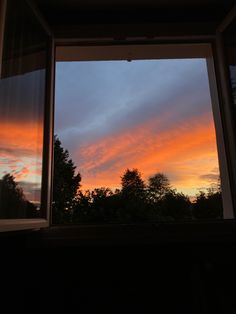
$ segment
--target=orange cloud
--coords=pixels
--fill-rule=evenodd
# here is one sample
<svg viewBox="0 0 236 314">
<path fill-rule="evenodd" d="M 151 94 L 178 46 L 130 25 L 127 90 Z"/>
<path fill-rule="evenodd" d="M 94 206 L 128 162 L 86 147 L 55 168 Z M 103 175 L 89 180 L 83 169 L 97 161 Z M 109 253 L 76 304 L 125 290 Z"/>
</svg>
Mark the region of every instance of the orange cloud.
<svg viewBox="0 0 236 314">
<path fill-rule="evenodd" d="M 198 119 L 194 118 L 179 125 L 170 127 L 166 126 L 165 130 L 158 130 L 159 119 L 153 119 L 137 127 L 132 128 L 114 136 L 108 136 L 97 142 L 83 146 L 76 154 L 78 168 L 82 175 L 82 189 L 93 188 L 99 186 L 108 186 L 112 188 L 120 187 L 120 177 L 126 168 L 138 168 L 141 172 L 145 180 L 156 172 L 163 172 L 167 174 L 171 181 L 172 185 L 179 190 L 193 194 L 201 187 L 206 186 L 207 181 L 200 177 L 209 173 L 213 169 L 218 168 L 218 163 L 214 125 L 211 115 L 206 115 Z"/>
</svg>

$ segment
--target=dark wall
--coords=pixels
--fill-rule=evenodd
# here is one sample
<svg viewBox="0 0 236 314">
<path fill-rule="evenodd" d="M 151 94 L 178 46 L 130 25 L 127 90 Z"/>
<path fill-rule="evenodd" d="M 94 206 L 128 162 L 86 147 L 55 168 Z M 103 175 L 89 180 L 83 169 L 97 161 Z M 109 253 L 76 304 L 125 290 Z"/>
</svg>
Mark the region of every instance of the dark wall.
<svg viewBox="0 0 236 314">
<path fill-rule="evenodd" d="M 129 238 L 111 243 L 104 241 L 81 241 L 72 236 L 64 235 L 52 237 L 35 232 L 31 233 L 1 236 L 1 287 L 0 300 L 1 314 L 10 313 L 64 313 L 68 314 L 77 313 L 113 313 L 164 313 L 188 314 L 213 313 L 236 313 L 235 295 L 236 289 L 236 243 L 234 237 L 221 239 L 190 240 L 182 236 L 182 240 L 175 241 L 172 233 L 172 240 L 166 241 L 141 241 L 142 237 L 134 239 L 134 234 Z"/>
</svg>

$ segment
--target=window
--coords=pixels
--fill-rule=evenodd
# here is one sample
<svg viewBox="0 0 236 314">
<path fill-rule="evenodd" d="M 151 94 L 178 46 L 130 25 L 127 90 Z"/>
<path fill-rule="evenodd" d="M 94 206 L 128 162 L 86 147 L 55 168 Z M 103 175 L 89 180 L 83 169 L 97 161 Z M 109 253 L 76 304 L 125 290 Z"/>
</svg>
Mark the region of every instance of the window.
<svg viewBox="0 0 236 314">
<path fill-rule="evenodd" d="M 229 117 L 230 121 L 227 121 L 228 125 L 232 125 L 232 130 L 231 128 L 230 135 L 232 131 L 234 133 L 229 137 L 231 142 L 229 146 L 231 151 L 230 153 L 232 161 L 231 171 L 233 175 L 232 176 L 232 183 L 233 189 L 234 201 L 235 203 L 235 189 L 236 185 L 235 178 L 235 165 L 234 167 L 235 159 L 235 150 L 236 140 L 235 136 L 236 132 L 236 43 L 235 39 L 236 25 L 236 21 L 235 16 L 234 18 L 224 31 L 223 34 L 223 41 L 225 49 L 226 59 L 225 70 L 227 78 L 224 83 L 227 84 L 228 90 L 228 95 L 226 103 L 227 103 L 229 112 Z"/>
<path fill-rule="evenodd" d="M 221 201 L 220 177 L 212 109 L 216 120 L 218 103 L 211 103 L 209 85 L 206 58 L 211 59 L 210 45 L 150 45 L 136 46 L 57 47 L 57 60 L 62 61 L 57 63 L 56 72 L 55 132 L 62 143 L 56 139 L 55 165 L 55 188 L 53 210 L 53 223 L 110 222 L 122 222 L 173 221 L 223 218 L 223 211 Z M 78 184 L 79 192 L 63 197 L 60 192 L 68 188 L 57 159 L 60 144 L 68 150 L 79 172 Z M 131 186 L 138 185 L 132 190 Z"/>
<path fill-rule="evenodd" d="M 45 149 L 46 137 L 44 133 L 45 124 L 45 115 L 49 115 L 45 105 L 48 92 L 47 83 L 48 51 L 49 37 L 28 2 L 22 1 L 7 1 L 4 31 L 1 70 L 0 93 L 0 114 L 1 118 L 0 145 L 0 225 L 3 230 L 8 230 L 20 228 L 30 228 L 48 225 L 45 207 L 45 187 L 42 187 L 46 159 Z M 44 185 L 48 186 L 45 178 Z"/>
<path fill-rule="evenodd" d="M 236 19 L 234 19 L 230 25 L 228 27 L 224 33 L 224 41 L 226 49 L 227 57 L 227 63 L 229 68 L 230 76 L 231 88 L 234 105 L 234 109 L 235 109 L 236 103 L 236 60 L 235 62 L 236 56 L 236 44 L 235 40 L 236 24 Z"/>
<path fill-rule="evenodd" d="M 229 183 L 225 187 L 226 192 L 231 193 L 232 200 L 235 208 L 236 200 L 236 195 L 235 191 L 236 183 L 236 173 L 235 162 L 236 154 L 235 121 L 234 87 L 234 60 L 235 51 L 234 47 L 235 45 L 234 41 L 235 29 L 235 16 L 236 12 L 234 7 L 225 18 L 219 26 L 216 33 L 216 67 L 219 75 L 218 78 L 218 85 L 222 104 L 221 109 L 222 121 L 224 133 L 225 148 L 226 150 L 225 159 L 227 159 L 227 164 L 229 176 Z"/>
<path fill-rule="evenodd" d="M 37 9 L 30 0 L 15 1 L 11 0 L 0 0 L 0 79 L 0 97 L 1 125 L 5 125 L 1 130 L 1 151 L 0 224 L 0 231 L 44 227 L 49 225 L 49 217 L 51 202 L 51 190 L 53 143 L 53 122 L 54 48 L 53 35 Z M 221 176 L 224 214 L 224 218 L 234 218 L 232 197 L 235 205 L 235 180 L 236 176 L 234 164 L 235 156 L 235 121 L 232 104 L 232 94 L 234 90 L 234 84 L 228 92 L 228 74 L 224 66 L 224 45 L 232 45 L 226 40 L 225 33 L 233 18 L 218 31 L 216 38 L 217 48 L 213 58 L 210 44 L 198 42 L 206 42 L 206 38 L 197 35 L 193 38 L 184 38 L 185 44 L 177 38 L 166 40 L 170 44 L 150 44 L 150 40 L 146 43 L 135 44 L 125 40 L 125 45 L 118 45 L 110 42 L 100 46 L 90 42 L 89 47 L 85 45 L 78 45 L 67 40 L 67 46 L 57 45 L 56 58 L 57 62 L 72 61 L 85 62 L 89 61 L 130 60 L 175 59 L 202 58 L 206 60 L 212 101 L 213 116 L 215 121 L 217 146 L 219 155 L 219 168 Z M 57 38 L 59 43 L 64 43 L 63 38 Z M 219 40 L 219 32 L 224 41 Z M 21 145 L 24 139 L 27 144 Z M 193 42 L 195 38 L 198 43 Z M 215 76 L 214 67 L 217 75 Z"/>
</svg>

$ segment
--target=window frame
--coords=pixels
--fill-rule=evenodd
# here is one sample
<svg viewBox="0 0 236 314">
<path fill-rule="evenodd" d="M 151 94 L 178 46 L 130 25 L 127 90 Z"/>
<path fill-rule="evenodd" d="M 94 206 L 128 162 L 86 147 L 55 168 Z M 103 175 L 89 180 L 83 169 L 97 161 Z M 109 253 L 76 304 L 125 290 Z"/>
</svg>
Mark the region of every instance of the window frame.
<svg viewBox="0 0 236 314">
<path fill-rule="evenodd" d="M 6 0 L 0 0 L 0 75 L 1 77 L 2 67 L 2 61 L 3 49 L 4 31 L 5 25 L 6 7 Z"/>
<path fill-rule="evenodd" d="M 224 43 L 224 33 L 236 17 L 236 4 L 234 6 L 219 25 L 216 30 L 215 47 L 216 68 L 218 75 L 216 76 L 222 105 L 222 114 L 224 121 L 224 134 L 227 152 L 226 153 L 226 157 L 228 161 L 228 170 L 230 174 L 230 192 L 231 192 L 234 209 L 234 214 L 236 217 L 236 167 L 234 166 L 236 158 L 236 139 L 235 128 L 236 118 L 233 114 L 232 110 L 233 100 L 231 90 L 230 74 L 229 71 Z"/>
<path fill-rule="evenodd" d="M 156 41 L 150 42 L 143 42 L 139 43 L 138 41 L 133 42 L 127 41 L 121 44 L 108 41 L 106 44 L 97 42 L 90 43 L 89 45 L 83 42 L 78 42 L 76 43 L 68 41 L 61 43 L 61 41 L 55 43 L 55 63 L 59 61 L 88 61 L 111 60 L 129 60 L 156 59 L 173 59 L 196 58 L 204 58 L 206 62 L 208 74 L 208 80 L 212 105 L 212 111 L 215 129 L 220 173 L 222 190 L 223 212 L 224 219 L 233 219 L 234 215 L 233 204 L 230 185 L 229 172 L 229 167 L 226 155 L 226 150 L 222 118 L 222 113 L 217 84 L 215 66 L 214 45 L 214 41 L 198 41 L 187 40 L 176 43 L 171 41 L 163 43 Z"/>
<path fill-rule="evenodd" d="M 42 189 L 40 193 L 44 195 L 41 198 L 42 218 L 4 219 L 0 219 L 0 232 L 13 231 L 32 229 L 37 229 L 49 227 L 50 223 L 50 212 L 52 180 L 52 171 L 53 149 L 53 139 L 51 136 L 52 131 L 50 131 L 53 125 L 53 104 L 52 106 L 54 91 L 53 85 L 54 83 L 54 44 L 53 35 L 49 27 L 34 4 L 31 0 L 24 0 L 29 7 L 34 17 L 42 27 L 50 39 L 50 45 L 48 48 L 46 76 L 46 86 L 45 93 L 46 93 L 44 109 L 44 128 L 43 135 L 42 180 Z M 1 74 L 1 70 L 3 53 L 3 49 L 5 30 L 5 22 L 7 11 L 7 0 L 0 0 L 0 76 Z"/>
<path fill-rule="evenodd" d="M 44 129 L 44 169 L 43 188 L 42 192 L 44 195 L 43 200 L 46 219 L 8 219 L 0 220 L 0 231 L 11 231 L 27 229 L 36 229 L 51 226 L 50 217 L 52 194 L 53 164 L 53 140 L 54 110 L 55 82 L 54 75 L 56 58 L 54 58 L 54 54 L 56 47 L 63 46 L 98 46 L 105 46 L 109 45 L 116 46 L 123 43 L 124 46 L 137 44 L 144 45 L 153 44 L 162 46 L 171 44 L 180 45 L 209 45 L 211 50 L 211 55 L 207 57 L 207 62 L 209 83 L 212 101 L 213 116 L 215 121 L 216 136 L 219 160 L 220 171 L 222 180 L 223 192 L 223 207 L 228 209 L 224 216 L 225 220 L 221 221 L 219 225 L 229 223 L 234 225 L 234 214 L 232 198 L 233 191 L 232 188 L 232 181 L 229 175 L 233 166 L 229 164 L 228 156 L 233 156 L 226 147 L 225 138 L 226 134 L 224 122 L 225 118 L 225 113 L 221 111 L 224 104 L 221 95 L 222 91 L 227 94 L 226 88 L 221 86 L 223 78 L 227 78 L 219 68 L 219 63 L 224 63 L 223 44 L 221 43 L 219 49 L 219 36 L 222 32 L 222 26 L 225 22 L 223 21 L 215 36 L 201 36 L 196 36 L 181 38 L 171 36 L 165 39 L 157 38 L 155 40 L 133 39 L 116 41 L 112 39 L 110 40 L 100 38 L 95 40 L 87 39 L 80 40 L 79 38 L 70 39 L 64 38 L 58 38 L 54 41 L 52 37 L 51 47 L 51 54 L 47 69 L 47 73 L 50 78 L 47 84 L 47 113 L 45 117 L 46 125 Z M 2 58 L 4 23 L 6 4 L 7 0 L 0 0 L 0 61 Z M 33 10 L 35 14 L 47 31 L 53 36 L 48 26 L 45 22 L 36 8 L 34 6 Z M 216 221 L 208 221 L 206 225 L 215 225 Z M 200 228 L 204 221 L 197 222 Z M 29 4 L 33 7 L 30 0 L 26 0 Z M 173 223 L 178 227 L 179 223 Z M 81 227 L 78 224 L 76 229 Z M 235 7 L 233 16 L 235 16 Z M 58 226 L 57 230 L 62 227 Z"/>
</svg>

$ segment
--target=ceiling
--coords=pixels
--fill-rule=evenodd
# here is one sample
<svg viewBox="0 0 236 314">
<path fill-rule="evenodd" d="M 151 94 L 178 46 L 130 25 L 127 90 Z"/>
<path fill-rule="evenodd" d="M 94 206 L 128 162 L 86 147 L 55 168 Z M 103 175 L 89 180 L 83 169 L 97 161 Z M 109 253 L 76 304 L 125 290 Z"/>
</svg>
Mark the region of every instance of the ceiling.
<svg viewBox="0 0 236 314">
<path fill-rule="evenodd" d="M 76 27 L 83 25 L 98 25 L 117 24 L 121 25 L 144 24 L 155 24 L 168 23 L 192 25 L 198 23 L 200 32 L 210 33 L 222 20 L 235 4 L 235 0 L 78 0 L 35 0 L 35 1 L 46 20 L 53 30 L 60 33 L 61 31 L 65 35 L 66 29 L 70 28 L 69 32 L 71 33 L 71 27 L 75 31 Z M 172 27 L 174 32 L 174 27 Z"/>
<path fill-rule="evenodd" d="M 235 1 L 225 0 L 78 0 L 37 0 L 36 2 L 42 6 L 53 7 L 65 7 L 73 9 L 87 8 L 92 6 L 99 7 L 120 7 L 129 6 L 138 7 L 136 6 L 142 7 L 146 7 L 148 6 L 158 8 L 162 6 L 166 7 L 177 6 L 188 6 L 186 7 L 195 6 L 204 6 L 208 5 L 219 6 L 217 5 L 225 6 L 228 4 L 234 5 Z"/>
</svg>

